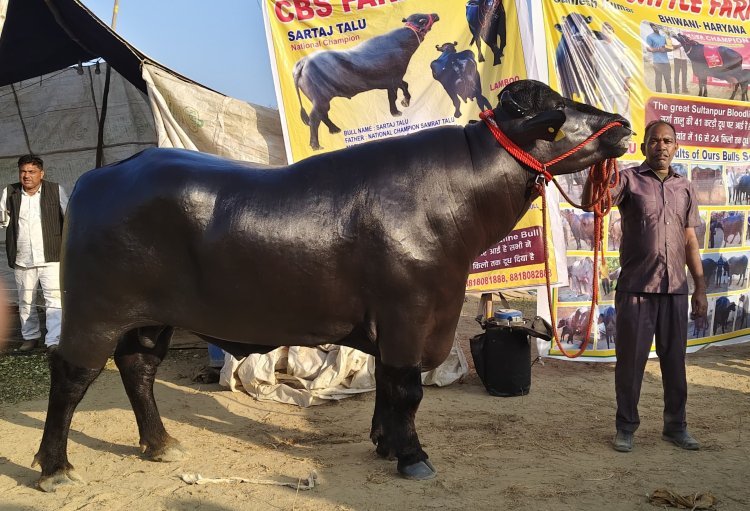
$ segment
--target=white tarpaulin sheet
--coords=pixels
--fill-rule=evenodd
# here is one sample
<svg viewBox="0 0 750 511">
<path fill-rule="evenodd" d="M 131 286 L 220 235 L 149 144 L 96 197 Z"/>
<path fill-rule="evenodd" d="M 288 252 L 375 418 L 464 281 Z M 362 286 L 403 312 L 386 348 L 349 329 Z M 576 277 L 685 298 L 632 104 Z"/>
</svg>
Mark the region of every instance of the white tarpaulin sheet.
<svg viewBox="0 0 750 511">
<path fill-rule="evenodd" d="M 275 165 L 286 164 L 283 136 L 278 111 L 234 99 L 185 81 L 159 67 L 145 62 L 142 67 L 142 75 L 147 84 L 150 101 L 156 123 L 159 147 L 178 147 L 206 152 L 233 159 Z"/>
<path fill-rule="evenodd" d="M 344 398 L 359 393 L 375 390 L 375 365 L 374 358 L 355 349 L 333 345 L 324 345 L 316 348 L 288 347 L 279 348 L 265 355 L 253 355 L 239 361 L 228 355 L 221 373 L 220 384 L 234 391 L 244 389 L 247 393 L 260 400 L 271 400 L 306 407 Z M 434 370 L 422 373 L 422 384 L 444 386 L 455 382 L 468 372 L 468 364 L 458 342 L 454 339 L 454 344 L 446 361 Z"/>
</svg>

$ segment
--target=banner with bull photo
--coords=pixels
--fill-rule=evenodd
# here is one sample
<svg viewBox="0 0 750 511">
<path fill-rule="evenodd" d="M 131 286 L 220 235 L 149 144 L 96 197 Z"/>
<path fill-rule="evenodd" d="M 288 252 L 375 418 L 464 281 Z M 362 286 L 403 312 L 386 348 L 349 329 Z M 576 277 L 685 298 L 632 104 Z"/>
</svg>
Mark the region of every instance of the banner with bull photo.
<svg viewBox="0 0 750 511">
<path fill-rule="evenodd" d="M 660 118 L 675 125 L 680 146 L 672 166 L 691 181 L 697 194 L 702 224 L 697 230 L 709 299 L 708 319 L 689 322 L 689 351 L 711 344 L 748 341 L 748 259 L 750 255 L 750 109 L 747 90 L 750 79 L 750 9 L 744 1 L 695 2 L 618 0 L 558 1 L 539 0 L 533 12 L 542 18 L 545 32 L 549 83 L 565 96 L 627 116 L 637 134 L 620 163 L 620 168 L 637 165 L 644 159 L 639 149 L 646 123 Z M 606 218 L 604 237 L 605 262 L 597 275 L 593 275 L 593 213 L 586 213 L 569 203 L 560 204 L 567 247 L 568 287 L 557 289 L 555 301 L 556 327 L 566 351 L 577 351 L 584 342 L 589 348 L 579 360 L 613 360 L 616 341 L 614 292 L 619 274 L 620 218 L 616 209 Z M 585 173 L 566 176 L 561 183 L 574 204 L 580 201 Z M 594 313 L 594 327 L 589 338 L 584 340 L 593 286 L 599 286 L 600 302 Z M 554 344 L 550 356 L 563 356 Z"/>
<path fill-rule="evenodd" d="M 315 155 L 370 141 L 399 136 L 442 125 L 462 125 L 477 119 L 480 111 L 495 106 L 499 92 L 507 84 L 527 77 L 526 62 L 516 2 L 504 0 L 263 0 L 266 29 L 289 161 L 294 162 Z M 505 240 L 481 255 L 474 265 L 467 283 L 467 290 L 488 291 L 541 285 L 545 282 L 542 218 L 538 202 Z M 550 248 L 550 279 L 557 284 L 559 273 L 555 262 L 563 257 Z M 558 214 L 548 216 L 551 230 L 563 231 Z M 521 9 L 526 10 L 526 0 L 520 0 Z M 551 231 L 547 244 L 553 247 Z"/>
</svg>

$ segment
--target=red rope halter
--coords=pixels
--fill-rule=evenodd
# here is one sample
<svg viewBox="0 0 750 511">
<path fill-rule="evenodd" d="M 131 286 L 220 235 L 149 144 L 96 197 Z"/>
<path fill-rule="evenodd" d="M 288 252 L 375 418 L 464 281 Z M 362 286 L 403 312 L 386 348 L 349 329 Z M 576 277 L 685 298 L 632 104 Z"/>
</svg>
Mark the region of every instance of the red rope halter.
<svg viewBox="0 0 750 511">
<path fill-rule="evenodd" d="M 530 154 L 522 149 L 505 135 L 499 128 L 494 119 L 494 111 L 486 110 L 480 113 L 480 117 L 485 123 L 501 146 L 518 161 L 535 171 L 544 178 L 544 184 L 537 180 L 534 186 L 542 201 L 543 239 L 546 285 L 549 309 L 555 343 L 560 351 L 566 358 L 576 358 L 585 352 L 594 319 L 594 311 L 598 301 L 598 263 L 601 256 L 601 263 L 605 265 L 604 252 L 599 253 L 603 237 L 603 218 L 611 209 L 612 202 L 611 191 L 619 182 L 619 172 L 614 159 L 609 159 L 591 166 L 589 176 L 593 191 L 593 200 L 591 204 L 584 205 L 576 204 L 567 196 L 547 168 L 569 157 L 613 127 L 623 125 L 619 121 L 614 121 L 606 125 L 573 148 L 545 163 L 540 162 Z M 549 263 L 549 250 L 547 241 L 546 192 L 545 184 L 552 181 L 565 199 L 574 206 L 580 208 L 593 208 L 595 216 L 594 233 L 594 262 L 592 284 L 592 299 L 586 331 L 578 352 L 572 355 L 563 348 L 557 332 L 556 320 L 553 308 Z"/>
</svg>

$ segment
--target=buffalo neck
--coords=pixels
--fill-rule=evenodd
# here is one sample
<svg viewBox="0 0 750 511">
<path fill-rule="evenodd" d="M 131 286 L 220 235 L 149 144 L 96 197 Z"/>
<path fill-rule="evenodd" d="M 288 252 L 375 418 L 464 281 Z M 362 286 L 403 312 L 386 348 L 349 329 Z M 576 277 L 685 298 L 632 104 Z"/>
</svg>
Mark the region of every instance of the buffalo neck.
<svg viewBox="0 0 750 511">
<path fill-rule="evenodd" d="M 473 199 L 477 224 L 483 227 L 484 232 L 479 241 L 481 246 L 477 247 L 477 255 L 503 239 L 514 227 L 538 195 L 533 189 L 534 172 L 519 163 L 501 147 L 483 123 L 478 122 L 465 127 L 465 132 L 472 160 L 474 178 L 469 193 Z"/>
</svg>

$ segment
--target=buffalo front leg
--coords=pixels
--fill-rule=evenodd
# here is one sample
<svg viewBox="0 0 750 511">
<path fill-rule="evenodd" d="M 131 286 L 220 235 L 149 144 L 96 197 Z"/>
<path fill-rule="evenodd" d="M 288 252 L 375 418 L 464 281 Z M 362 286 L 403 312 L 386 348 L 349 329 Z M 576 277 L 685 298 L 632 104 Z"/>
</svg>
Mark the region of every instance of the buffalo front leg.
<svg viewBox="0 0 750 511">
<path fill-rule="evenodd" d="M 100 373 L 102 369 L 90 369 L 75 367 L 64 360 L 55 347 L 49 350 L 49 365 L 51 381 L 48 408 L 41 444 L 32 464 L 41 466 L 41 476 L 37 485 L 46 492 L 54 491 L 60 486 L 82 482 L 81 478 L 74 471 L 67 457 L 67 442 L 73 414 L 90 385 Z"/>
<path fill-rule="evenodd" d="M 341 129 L 331 120 L 328 114 L 329 113 L 326 113 L 322 120 L 329 130 L 329 133 L 334 134 L 340 133 Z"/>
<path fill-rule="evenodd" d="M 477 91 L 475 97 L 480 110 L 484 111 L 485 110 L 490 110 L 493 108 L 491 104 L 487 98 L 481 94 L 481 90 Z M 570 181 L 568 186 L 570 191 Z"/>
<path fill-rule="evenodd" d="M 135 331 L 128 332 L 117 346 L 114 357 L 125 389 L 135 415 L 139 431 L 141 450 L 145 458 L 155 461 L 176 461 L 184 457 L 185 452 L 179 443 L 166 432 L 156 405 L 153 393 L 153 387 L 157 369 L 166 354 L 173 330 L 171 327 L 151 327 L 142 329 L 140 334 Z M 154 348 L 149 348 L 142 340 L 146 336 L 156 340 Z"/>
<path fill-rule="evenodd" d="M 729 100 L 733 100 L 738 90 L 739 90 L 740 84 L 741 83 L 737 82 L 734 87 L 730 97 L 729 96 Z"/>
<path fill-rule="evenodd" d="M 394 367 L 388 366 L 377 360 L 376 365 L 376 413 L 373 419 L 373 433 L 377 432 L 377 452 L 382 456 L 390 456 L 394 453 L 398 460 L 397 468 L 399 473 L 407 479 L 423 480 L 435 477 L 436 471 L 428 459 L 428 455 L 422 450 L 415 427 L 414 419 L 422 398 L 421 371 L 419 367 Z M 379 420 L 380 428 L 376 427 Z"/>
</svg>

